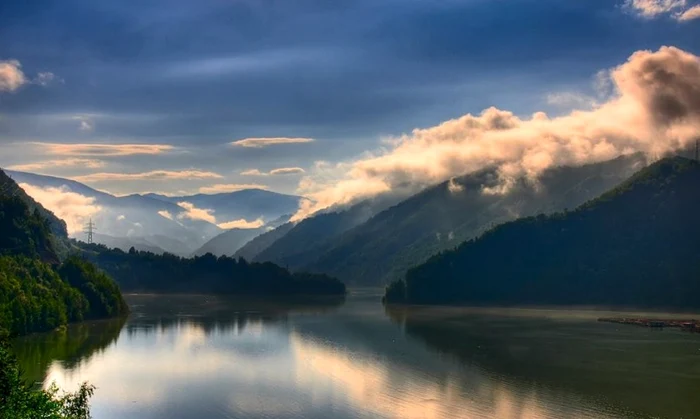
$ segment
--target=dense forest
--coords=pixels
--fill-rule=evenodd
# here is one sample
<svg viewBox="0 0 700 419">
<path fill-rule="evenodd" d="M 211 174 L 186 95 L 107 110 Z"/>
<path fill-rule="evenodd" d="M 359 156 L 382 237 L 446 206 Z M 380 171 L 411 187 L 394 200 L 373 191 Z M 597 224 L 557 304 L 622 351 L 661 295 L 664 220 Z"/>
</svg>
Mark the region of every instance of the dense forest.
<svg viewBox="0 0 700 419">
<path fill-rule="evenodd" d="M 128 310 L 117 285 L 106 275 L 90 263 L 75 256 L 61 258 L 54 245 L 57 241 L 65 243 L 63 238 L 56 235 L 51 223 L 37 203 L 31 207 L 26 201 L 32 199 L 18 193 L 6 179 L 4 193 L 0 198 L 0 330 L 4 330 L 11 335 L 17 335 L 53 329 L 66 323 L 91 319 L 112 317 L 125 314 Z"/>
<path fill-rule="evenodd" d="M 677 157 L 662 160 L 640 171 L 618 187 L 572 211 L 525 218 L 498 226 L 476 239 L 464 243 L 454 250 L 438 254 L 424 264 L 410 270 L 403 279 L 392 283 L 387 289 L 385 298 L 389 303 L 438 304 L 583 304 L 648 307 L 700 307 L 700 224 L 697 219 L 700 202 L 700 162 Z"/>
<path fill-rule="evenodd" d="M 188 292 L 276 296 L 293 295 L 336 295 L 345 293 L 345 285 L 336 279 L 322 274 L 294 273 L 272 263 L 249 263 L 243 259 L 237 259 L 225 256 L 218 257 L 208 254 L 192 258 L 185 258 L 170 254 L 155 254 L 131 249 L 128 253 L 118 249 L 109 249 L 104 246 L 95 244 L 89 245 L 80 243 L 85 258 L 93 262 L 116 280 L 123 290 L 131 292 L 151 292 L 184 293 Z"/>
</svg>

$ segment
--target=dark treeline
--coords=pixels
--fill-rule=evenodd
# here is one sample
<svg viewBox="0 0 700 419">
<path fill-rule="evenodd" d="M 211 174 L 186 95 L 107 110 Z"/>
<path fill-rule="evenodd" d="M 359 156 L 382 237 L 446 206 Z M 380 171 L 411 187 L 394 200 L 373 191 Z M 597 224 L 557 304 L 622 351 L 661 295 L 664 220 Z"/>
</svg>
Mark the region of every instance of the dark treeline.
<svg viewBox="0 0 700 419">
<path fill-rule="evenodd" d="M 345 293 L 345 285 L 336 279 L 322 274 L 292 273 L 286 269 L 272 263 L 249 263 L 243 259 L 237 259 L 225 256 L 217 257 L 210 254 L 192 258 L 185 258 L 166 253 L 161 255 L 132 249 L 128 252 L 95 244 L 89 245 L 80 243 L 84 257 L 90 260 L 115 279 L 122 289 L 128 292 L 207 293 L 275 296 L 296 295 L 336 295 Z"/>
<path fill-rule="evenodd" d="M 386 293 L 386 301 L 420 304 L 573 304 L 649 307 L 700 307 L 700 223 L 697 218 L 700 201 L 700 163 L 682 158 L 673 158 L 660 161 L 641 171 L 620 186 L 571 212 L 525 218 L 496 227 L 477 239 L 463 243 L 453 251 L 444 252 L 408 272 L 403 280 L 392 283 Z"/>
</svg>

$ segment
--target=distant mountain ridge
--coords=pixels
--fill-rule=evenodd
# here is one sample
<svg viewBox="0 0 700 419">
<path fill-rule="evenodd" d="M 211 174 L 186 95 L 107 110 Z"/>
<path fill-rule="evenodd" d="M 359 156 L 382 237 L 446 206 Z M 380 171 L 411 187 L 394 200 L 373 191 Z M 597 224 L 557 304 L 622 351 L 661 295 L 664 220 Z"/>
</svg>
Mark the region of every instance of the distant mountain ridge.
<svg viewBox="0 0 700 419">
<path fill-rule="evenodd" d="M 498 226 L 478 238 L 463 243 L 454 250 L 444 252 L 431 258 L 425 263 L 409 270 L 404 279 L 394 282 L 387 290 L 386 301 L 420 304 L 536 304 L 620 306 L 666 308 L 700 308 L 700 223 L 696 220 L 700 201 L 700 162 L 679 157 L 661 160 L 642 170 L 617 187 L 571 211 L 524 218 Z"/>
</svg>

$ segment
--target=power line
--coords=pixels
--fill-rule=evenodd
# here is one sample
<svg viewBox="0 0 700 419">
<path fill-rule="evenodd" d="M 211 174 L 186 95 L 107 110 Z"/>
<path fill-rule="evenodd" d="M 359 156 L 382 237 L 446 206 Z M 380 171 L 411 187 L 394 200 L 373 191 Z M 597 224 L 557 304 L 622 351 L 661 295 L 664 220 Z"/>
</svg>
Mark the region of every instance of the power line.
<svg viewBox="0 0 700 419">
<path fill-rule="evenodd" d="M 92 245 L 93 241 L 93 234 L 95 229 L 96 231 L 96 227 L 91 218 L 90 218 L 89 222 L 84 226 L 84 231 L 83 231 L 87 236 L 87 243 Z"/>
</svg>

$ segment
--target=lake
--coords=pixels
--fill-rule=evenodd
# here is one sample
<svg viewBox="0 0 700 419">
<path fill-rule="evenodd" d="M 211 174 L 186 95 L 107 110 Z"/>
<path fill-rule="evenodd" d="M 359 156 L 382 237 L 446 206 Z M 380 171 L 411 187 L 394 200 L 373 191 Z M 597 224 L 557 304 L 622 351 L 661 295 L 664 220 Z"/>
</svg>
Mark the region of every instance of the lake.
<svg viewBox="0 0 700 419">
<path fill-rule="evenodd" d="M 126 319 L 73 325 L 65 331 L 27 336 L 13 342 L 26 376 L 46 387 L 52 382 L 70 391 L 86 380 L 98 387 L 91 404 L 94 419 L 129 418 L 169 419 L 188 418 L 491 418 L 506 419 L 565 418 L 700 418 L 700 336 L 673 329 L 659 330 L 596 322 L 609 312 L 532 309 L 421 308 L 383 308 L 378 290 L 352 291 L 344 301 L 318 300 L 281 303 L 207 296 L 126 296 L 133 313 Z"/>
</svg>

